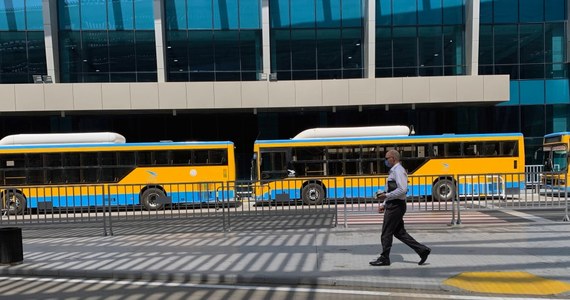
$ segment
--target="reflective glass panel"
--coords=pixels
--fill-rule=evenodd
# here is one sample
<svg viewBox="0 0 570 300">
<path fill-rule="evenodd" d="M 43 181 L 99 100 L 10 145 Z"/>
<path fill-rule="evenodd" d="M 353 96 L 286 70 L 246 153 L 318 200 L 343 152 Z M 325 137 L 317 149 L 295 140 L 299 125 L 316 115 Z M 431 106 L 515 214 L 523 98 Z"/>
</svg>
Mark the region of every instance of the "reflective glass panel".
<svg viewBox="0 0 570 300">
<path fill-rule="evenodd" d="M 81 0 L 81 4 L 80 8 L 81 14 L 81 29 L 86 30 L 103 30 L 107 29 L 107 5 L 106 0 Z"/>
<path fill-rule="evenodd" d="M 141 30 L 145 29 L 148 30 L 154 30 L 154 18 L 153 5 L 152 1 L 144 0 L 134 0 L 135 22 L 135 28 Z"/>
<path fill-rule="evenodd" d="M 214 0 L 213 12 L 214 18 L 214 29 L 238 29 L 238 0 Z M 202 13 L 206 13 L 204 10 Z"/>
<path fill-rule="evenodd" d="M 482 25 L 480 26 L 479 49 L 479 64 L 493 64 L 493 25 Z"/>
<path fill-rule="evenodd" d="M 110 71 L 113 72 L 131 72 L 136 70 L 136 56 L 134 35 L 134 31 L 109 31 L 109 49 Z"/>
<path fill-rule="evenodd" d="M 261 69 L 261 61 L 262 57 L 261 50 L 261 31 L 257 30 L 240 30 L 240 47 L 241 69 L 243 70 L 256 71 Z"/>
<path fill-rule="evenodd" d="M 520 49 L 520 63 L 544 63 L 544 41 L 543 24 L 524 24 L 519 26 L 520 36 L 519 34 Z"/>
<path fill-rule="evenodd" d="M 518 63 L 519 59 L 518 50 L 518 40 L 517 25 L 496 25 L 494 32 L 495 33 L 494 40 L 494 45 L 495 47 L 494 52 L 495 64 L 505 64 Z"/>
<path fill-rule="evenodd" d="M 544 0 L 519 0 L 519 9 L 520 21 L 521 23 L 528 22 L 540 22 L 544 20 Z"/>
<path fill-rule="evenodd" d="M 494 0 L 494 23 L 518 23 L 518 0 Z"/>
<path fill-rule="evenodd" d="M 363 20 L 363 11 L 362 13 L 363 5 L 361 4 L 361 0 L 341 0 L 342 8 L 342 25 L 344 28 L 349 27 L 361 27 Z M 374 0 L 369 0 L 372 1 Z"/>
<path fill-rule="evenodd" d="M 342 37 L 343 67 L 346 69 L 363 69 L 362 54 L 362 30 L 359 28 L 350 28 L 342 30 Z M 349 78 L 355 78 L 353 75 Z"/>
<path fill-rule="evenodd" d="M 376 33 L 376 67 L 392 67 L 392 45 L 391 28 L 377 28 Z"/>
<path fill-rule="evenodd" d="M 194 72 L 213 71 L 215 63 L 214 56 L 214 33 L 208 30 L 202 31 L 198 31 L 194 30 L 188 32 L 189 37 L 188 46 L 188 53 L 190 64 L 190 71 Z"/>
<path fill-rule="evenodd" d="M 408 67 L 417 66 L 417 50 L 416 27 L 407 28 L 409 27 L 403 27 L 401 28 L 393 28 L 393 47 L 394 67 L 403 67 L 410 66 Z"/>
<path fill-rule="evenodd" d="M 316 16 L 315 7 L 315 0 L 289 0 L 291 9 L 291 28 L 311 28 L 315 27 Z"/>
<path fill-rule="evenodd" d="M 466 0 L 443 0 L 443 24 L 464 24 L 464 12 L 465 8 L 464 1 Z"/>
<path fill-rule="evenodd" d="M 442 40 L 442 32 L 440 26 L 434 26 L 432 27 L 421 27 L 417 30 L 419 34 L 418 41 L 419 65 L 423 67 L 424 66 L 441 66 L 443 63 Z"/>
<path fill-rule="evenodd" d="M 417 11 L 416 0 L 397 0 L 392 2 L 393 8 L 393 25 L 412 25 L 417 24 Z"/>
<path fill-rule="evenodd" d="M 545 26 L 545 61 L 551 63 L 561 63 L 565 61 L 565 37 L 564 39 L 565 32 L 564 23 L 546 23 Z"/>
<path fill-rule="evenodd" d="M 239 0 L 239 19 L 240 23 L 239 25 L 240 29 L 261 29 L 259 0 Z"/>
<path fill-rule="evenodd" d="M 564 0 L 545 0 L 545 20 L 548 21 L 562 21 L 566 19 L 566 15 L 567 7 L 566 9 L 567 2 Z"/>
<path fill-rule="evenodd" d="M 109 0 L 108 5 L 108 23 L 109 21 L 108 30 L 130 30 L 134 29 L 134 9 L 132 0 Z"/>
<path fill-rule="evenodd" d="M 285 28 L 290 26 L 290 16 L 289 1 L 277 0 L 270 0 L 270 18 L 271 28 Z"/>
<path fill-rule="evenodd" d="M 43 23 L 42 4 L 42 0 L 26 0 L 26 12 L 27 30 L 43 30 Z M 0 15 L 2 15 L 1 13 L 0 11 Z"/>
<path fill-rule="evenodd" d="M 154 31 L 142 31 L 140 30 L 135 32 L 135 38 L 136 42 L 135 46 L 136 60 L 136 72 L 151 72 L 156 73 L 157 65 L 156 59 L 156 55 L 155 36 Z"/>
<path fill-rule="evenodd" d="M 292 70 L 316 70 L 316 47 L 315 30 L 311 29 L 297 29 L 291 31 L 291 50 Z"/>
<path fill-rule="evenodd" d="M 488 24 L 493 23 L 493 0 L 480 0 L 480 22 L 483 24 Z"/>
<path fill-rule="evenodd" d="M 425 1 L 418 1 L 418 18 L 419 24 L 425 25 L 428 24 L 442 24 L 442 0 L 429 0 Z"/>
<path fill-rule="evenodd" d="M 341 1 L 339 0 L 316 0 L 316 9 L 317 27 L 323 27 L 327 28 L 336 27 L 340 27 L 341 22 L 341 5 L 340 7 Z"/>
<path fill-rule="evenodd" d="M 186 9 L 186 3 L 183 1 L 165 0 L 165 16 L 168 30 L 187 29 L 188 25 L 187 26 Z"/>
<path fill-rule="evenodd" d="M 213 29 L 213 15 L 214 13 L 212 0 L 208 0 L 206 1 L 187 1 L 188 17 L 188 29 Z M 183 2 L 182 0 L 178 2 Z"/>
<path fill-rule="evenodd" d="M 317 49 L 318 69 L 341 69 L 341 60 L 342 56 L 341 45 L 341 29 L 318 29 L 317 32 Z"/>
<path fill-rule="evenodd" d="M 26 30 L 25 15 L 25 10 L 24 1 L 20 0 L 16 1 L 0 1 L 0 30 L 21 31 Z"/>
<path fill-rule="evenodd" d="M 392 21 L 392 1 L 390 0 L 376 0 L 376 26 L 387 25 L 391 25 Z"/>
<path fill-rule="evenodd" d="M 58 4 L 58 8 L 59 24 L 60 30 L 77 30 L 81 29 L 80 17 L 79 8 L 79 0 L 60 0 Z"/>
<path fill-rule="evenodd" d="M 215 68 L 216 72 L 221 71 L 240 71 L 240 51 L 236 47 L 239 43 L 239 31 L 215 31 L 214 35 L 215 43 Z"/>
</svg>

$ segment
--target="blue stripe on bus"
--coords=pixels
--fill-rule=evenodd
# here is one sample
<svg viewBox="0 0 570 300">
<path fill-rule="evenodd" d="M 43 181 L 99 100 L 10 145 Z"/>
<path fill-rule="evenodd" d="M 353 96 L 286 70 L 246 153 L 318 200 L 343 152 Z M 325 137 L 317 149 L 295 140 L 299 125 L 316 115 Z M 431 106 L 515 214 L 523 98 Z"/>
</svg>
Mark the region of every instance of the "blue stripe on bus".
<svg viewBox="0 0 570 300">
<path fill-rule="evenodd" d="M 505 183 L 504 190 L 502 184 L 493 183 L 467 184 L 461 184 L 458 186 L 459 190 L 459 196 L 495 196 L 505 194 L 505 190 L 514 188 L 519 189 L 524 189 L 524 181 L 519 182 L 511 182 Z M 326 199 L 332 199 L 351 198 L 374 198 L 376 191 L 384 191 L 385 186 L 369 186 L 365 187 L 328 188 L 326 188 Z M 299 189 L 284 189 L 273 189 L 269 192 L 256 197 L 256 201 L 272 201 L 287 198 L 292 201 L 297 200 L 301 200 L 301 193 Z M 408 197 L 420 197 L 432 195 L 432 184 L 426 184 L 424 185 L 415 185 L 411 186 L 407 194 Z"/>
<path fill-rule="evenodd" d="M 64 207 L 87 207 L 94 206 L 101 207 L 109 205 L 109 201 L 108 196 L 100 195 L 88 195 L 76 196 L 71 195 L 67 196 L 57 196 L 27 197 L 27 208 L 34 208 L 42 207 L 49 202 L 53 208 Z M 198 203 L 235 200 L 235 191 L 229 191 L 206 192 L 172 192 L 168 196 L 173 204 Z M 110 205 L 115 206 L 140 205 L 139 193 L 126 193 L 128 194 L 110 195 Z"/>
</svg>

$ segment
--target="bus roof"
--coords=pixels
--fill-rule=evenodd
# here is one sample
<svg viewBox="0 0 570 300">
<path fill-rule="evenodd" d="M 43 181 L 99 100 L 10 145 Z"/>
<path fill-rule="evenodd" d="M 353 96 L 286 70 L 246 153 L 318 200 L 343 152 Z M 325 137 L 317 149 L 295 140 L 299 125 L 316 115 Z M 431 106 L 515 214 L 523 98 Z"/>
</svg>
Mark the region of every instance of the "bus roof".
<svg viewBox="0 0 570 300">
<path fill-rule="evenodd" d="M 435 139 L 450 139 L 473 138 L 511 137 L 523 137 L 522 133 L 490 133 L 486 134 L 453 134 L 431 135 L 396 136 L 380 136 L 358 137 L 334 138 L 294 139 L 270 140 L 259 140 L 255 141 L 255 144 L 279 144 L 290 143 L 294 144 L 311 143 L 343 142 L 376 141 L 405 140 L 416 141 Z"/>
<path fill-rule="evenodd" d="M 155 147 L 158 148 L 183 146 L 210 147 L 230 146 L 234 143 L 230 141 L 189 141 L 185 142 L 152 142 L 130 143 L 119 144 L 105 143 L 74 143 L 52 144 L 37 144 L 15 145 L 0 145 L 0 151 L 35 149 L 75 149 L 82 150 L 90 148 L 103 148 L 107 149 L 120 148 L 151 148 Z"/>
<path fill-rule="evenodd" d="M 559 136 L 570 135 L 570 132 L 553 132 L 555 133 L 551 133 L 544 136 L 546 138 L 554 137 Z"/>
</svg>

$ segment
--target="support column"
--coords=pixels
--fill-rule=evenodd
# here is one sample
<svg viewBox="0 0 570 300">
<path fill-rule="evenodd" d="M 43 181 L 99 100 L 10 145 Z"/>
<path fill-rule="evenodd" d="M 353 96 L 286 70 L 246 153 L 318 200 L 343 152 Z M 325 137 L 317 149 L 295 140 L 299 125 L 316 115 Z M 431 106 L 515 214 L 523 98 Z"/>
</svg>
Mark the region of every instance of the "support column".
<svg viewBox="0 0 570 300">
<path fill-rule="evenodd" d="M 261 10 L 262 26 L 262 49 L 263 73 L 266 78 L 269 78 L 269 74 L 271 73 L 271 66 L 270 35 L 270 24 L 269 17 L 270 19 L 269 8 L 269 0 L 262 0 L 261 2 L 262 6 Z M 261 77 L 257 79 L 262 79 Z"/>
<path fill-rule="evenodd" d="M 43 25 L 44 29 L 44 37 L 47 68 L 47 75 L 51 77 L 53 83 L 60 83 L 59 51 L 58 42 L 58 29 L 57 6 L 56 0 L 43 0 L 42 3 Z"/>
<path fill-rule="evenodd" d="M 376 0 L 368 0 L 364 2 L 364 7 L 363 9 L 365 14 L 364 27 L 364 39 L 363 43 L 364 51 L 363 55 L 364 75 L 365 78 L 375 78 L 375 43 L 376 37 L 375 33 L 376 27 Z"/>
<path fill-rule="evenodd" d="M 480 15 L 480 0 L 467 0 L 465 5 L 465 39 L 466 67 L 466 75 L 471 75 L 473 76 L 478 75 L 478 67 L 479 45 L 479 37 Z"/>
<path fill-rule="evenodd" d="M 157 82 L 166 82 L 166 58 L 165 43 L 166 29 L 164 9 L 164 0 L 153 0 L 154 23 L 155 33 L 156 58 L 157 62 Z"/>
</svg>

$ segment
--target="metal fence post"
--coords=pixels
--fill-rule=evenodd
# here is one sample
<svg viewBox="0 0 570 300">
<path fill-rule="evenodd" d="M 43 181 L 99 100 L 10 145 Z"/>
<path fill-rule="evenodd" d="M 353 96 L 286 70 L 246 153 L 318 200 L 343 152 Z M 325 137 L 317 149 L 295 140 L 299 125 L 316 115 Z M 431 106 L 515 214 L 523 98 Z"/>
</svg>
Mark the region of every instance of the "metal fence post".
<svg viewBox="0 0 570 300">
<path fill-rule="evenodd" d="M 453 177 L 456 178 L 454 185 L 455 185 L 455 192 L 453 196 L 452 203 L 452 219 L 450 225 L 452 226 L 461 224 L 460 210 L 459 199 L 459 178 L 456 176 Z M 457 207 L 457 220 L 456 217 L 456 205 Z"/>
<path fill-rule="evenodd" d="M 562 222 L 570 222 L 570 218 L 568 216 L 568 173 L 567 171 L 564 175 L 564 200 L 566 208 L 564 208 L 564 218 L 562 218 Z"/>
<path fill-rule="evenodd" d="M 345 178 L 344 180 L 343 187 L 344 191 L 343 195 L 344 209 L 343 208 L 344 214 L 343 219 L 344 224 L 344 228 L 346 228 L 348 227 L 347 218 L 347 196 L 346 198 L 347 190 L 347 182 L 345 182 L 349 179 Z"/>
<path fill-rule="evenodd" d="M 109 231 L 110 235 L 112 236 L 114 235 L 112 225 L 112 218 L 111 201 L 111 197 L 110 186 L 108 185 L 106 185 L 107 191 L 108 206 L 107 204 L 108 212 Z"/>
<path fill-rule="evenodd" d="M 107 230 L 106 212 L 105 191 L 105 185 L 103 185 L 102 188 L 102 196 L 103 214 L 103 228 L 104 230 L 103 235 L 106 236 L 108 235 Z M 87 191 L 89 194 L 89 187 L 87 187 Z M 97 214 L 97 209 L 95 209 L 95 213 Z M 95 188 L 95 196 L 96 194 L 96 186 Z M 96 202 L 96 197 L 95 199 L 95 204 Z M 97 205 L 94 206 L 97 207 Z"/>
</svg>

